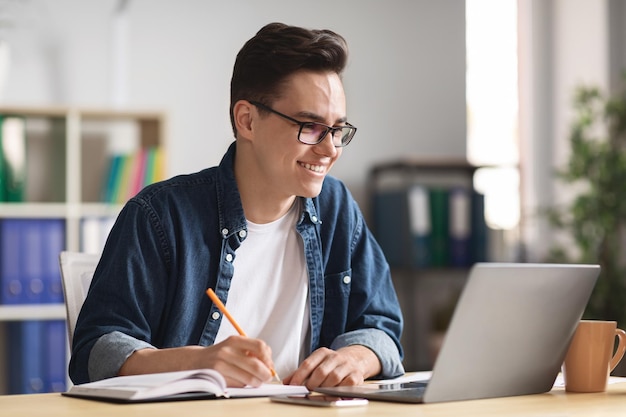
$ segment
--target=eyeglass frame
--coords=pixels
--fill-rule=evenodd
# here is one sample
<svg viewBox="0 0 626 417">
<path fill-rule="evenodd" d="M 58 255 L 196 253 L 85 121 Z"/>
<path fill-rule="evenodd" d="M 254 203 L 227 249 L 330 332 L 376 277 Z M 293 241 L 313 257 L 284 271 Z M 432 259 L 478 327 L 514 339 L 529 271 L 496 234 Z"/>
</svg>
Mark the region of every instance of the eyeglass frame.
<svg viewBox="0 0 626 417">
<path fill-rule="evenodd" d="M 328 134 L 331 133 L 331 138 L 333 137 L 332 133 L 348 128 L 351 130 L 347 137 L 348 137 L 347 141 L 338 145 L 333 142 L 333 145 L 337 148 L 345 147 L 350 143 L 357 131 L 357 127 L 347 122 L 345 126 L 330 126 L 317 122 L 303 122 L 284 114 L 260 102 L 252 100 L 248 100 L 249 103 L 264 110 L 277 115 L 295 124 L 299 125 L 299 129 L 297 139 L 299 142 L 307 145 L 317 145 L 324 141 Z M 325 128 L 324 133 L 320 135 L 317 142 L 313 143 L 304 142 L 300 138 L 301 133 L 306 125 L 316 125 Z"/>
</svg>

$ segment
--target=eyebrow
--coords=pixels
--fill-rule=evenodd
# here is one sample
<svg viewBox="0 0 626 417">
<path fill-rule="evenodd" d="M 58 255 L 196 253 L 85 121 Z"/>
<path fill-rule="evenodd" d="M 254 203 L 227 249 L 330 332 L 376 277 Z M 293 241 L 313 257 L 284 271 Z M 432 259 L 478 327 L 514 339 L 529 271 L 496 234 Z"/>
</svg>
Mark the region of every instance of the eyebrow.
<svg viewBox="0 0 626 417">
<path fill-rule="evenodd" d="M 325 121 L 323 117 L 314 113 L 306 111 L 302 111 L 298 113 L 297 112 L 296 118 L 306 118 L 320 123 L 325 124 Z M 347 117 L 343 117 L 338 119 L 334 122 L 335 124 L 342 123 L 346 123 L 347 121 Z"/>
</svg>

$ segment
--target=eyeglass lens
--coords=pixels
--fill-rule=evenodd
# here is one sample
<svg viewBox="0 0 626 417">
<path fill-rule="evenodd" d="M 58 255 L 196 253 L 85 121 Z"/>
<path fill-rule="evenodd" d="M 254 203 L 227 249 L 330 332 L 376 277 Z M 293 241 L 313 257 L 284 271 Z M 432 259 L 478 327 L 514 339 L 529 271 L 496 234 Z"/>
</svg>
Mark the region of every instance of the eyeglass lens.
<svg viewBox="0 0 626 417">
<path fill-rule="evenodd" d="M 332 137 L 332 141 L 335 146 L 341 146 L 346 144 L 351 138 L 353 128 L 349 127 L 339 127 L 331 128 L 315 123 L 303 123 L 300 130 L 299 140 L 306 144 L 317 144 L 324 140 L 330 130 Z"/>
</svg>

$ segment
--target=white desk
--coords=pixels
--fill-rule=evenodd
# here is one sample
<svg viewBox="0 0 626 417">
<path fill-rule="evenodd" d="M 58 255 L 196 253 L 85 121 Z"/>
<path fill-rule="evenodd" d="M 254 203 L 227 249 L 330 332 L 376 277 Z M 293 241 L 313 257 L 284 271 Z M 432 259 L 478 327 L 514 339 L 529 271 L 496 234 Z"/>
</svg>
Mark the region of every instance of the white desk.
<svg viewBox="0 0 626 417">
<path fill-rule="evenodd" d="M 367 406 L 342 409 L 336 409 L 272 403 L 266 398 L 188 401 L 178 402 L 135 404 L 114 404 L 64 397 L 59 394 L 47 394 L 0 396 L 0 414 L 13 417 L 42 415 L 56 417 L 111 417 L 150 416 L 157 417 L 166 416 L 205 417 L 218 416 L 241 417 L 260 416 L 277 417 L 340 416 L 405 417 L 426 416 L 430 417 L 457 416 L 471 417 L 475 416 L 572 417 L 589 417 L 626 416 L 626 378 L 618 383 L 609 385 L 607 392 L 590 394 L 578 394 L 566 393 L 561 387 L 544 394 L 483 400 L 466 401 L 432 404 L 406 404 L 372 401 Z"/>
</svg>

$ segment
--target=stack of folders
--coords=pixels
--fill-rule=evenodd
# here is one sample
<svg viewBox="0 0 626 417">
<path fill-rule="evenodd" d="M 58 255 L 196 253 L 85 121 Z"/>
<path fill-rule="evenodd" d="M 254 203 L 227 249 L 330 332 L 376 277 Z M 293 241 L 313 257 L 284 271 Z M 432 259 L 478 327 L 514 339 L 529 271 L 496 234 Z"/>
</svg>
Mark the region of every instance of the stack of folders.
<svg viewBox="0 0 626 417">
<path fill-rule="evenodd" d="M 21 219 L 5 218 L 0 220 L 0 305 L 63 303 L 63 294 L 58 259 L 59 253 L 65 248 L 65 221 L 61 219 Z M 4 348 L 7 357 L 8 391 L 12 394 L 47 392 L 63 392 L 66 388 L 66 352 L 67 340 L 65 322 L 61 320 L 43 321 L 16 321 L 7 323 L 7 344 Z M 26 121 L 24 117 L 13 115 L 0 115 L 0 202 L 24 202 L 27 185 L 27 140 Z"/>
<path fill-rule="evenodd" d="M 0 219 L 0 302 L 5 305 L 63 303 L 63 296 L 58 257 L 65 246 L 65 221 L 61 219 L 7 219 Z M 67 340 L 65 322 L 61 320 L 49 320 L 45 321 L 23 321 L 9 322 L 6 328 L 8 333 L 6 350 L 8 367 L 8 391 L 12 394 L 47 392 L 63 392 L 66 387 L 66 350 Z"/>
<path fill-rule="evenodd" d="M 374 231 L 391 267 L 408 268 L 458 267 L 468 267 L 477 262 L 487 261 L 487 239 L 488 231 L 484 215 L 484 196 L 471 187 L 460 186 L 448 187 L 413 184 L 409 187 L 377 191 L 374 196 Z"/>
</svg>

